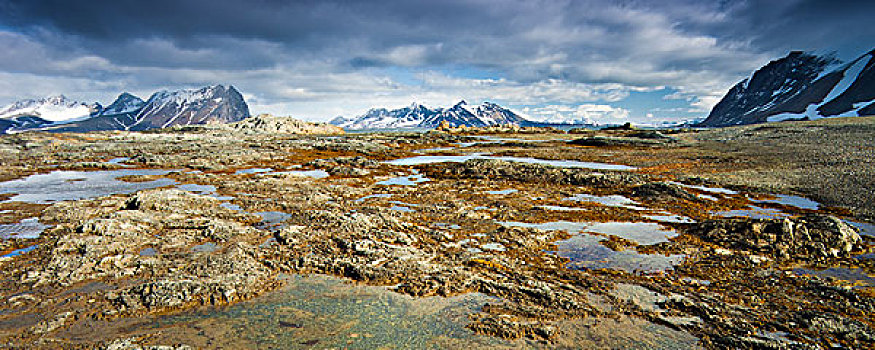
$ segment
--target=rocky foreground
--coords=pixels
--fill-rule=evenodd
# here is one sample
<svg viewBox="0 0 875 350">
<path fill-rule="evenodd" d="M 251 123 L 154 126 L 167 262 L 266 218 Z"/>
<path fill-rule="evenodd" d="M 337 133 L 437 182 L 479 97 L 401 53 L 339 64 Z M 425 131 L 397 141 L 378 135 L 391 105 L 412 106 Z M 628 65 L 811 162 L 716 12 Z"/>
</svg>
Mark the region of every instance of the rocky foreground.
<svg viewBox="0 0 875 350">
<path fill-rule="evenodd" d="M 182 333 L 176 327 L 144 327 L 148 320 L 199 310 L 205 312 L 269 295 L 293 282 L 287 275 L 332 275 L 416 297 L 482 295 L 491 299 L 466 316 L 467 331 L 496 339 L 495 348 L 605 347 L 818 349 L 836 347 L 871 348 L 875 343 L 871 225 L 875 212 L 873 187 L 875 119 L 859 118 L 712 130 L 564 132 L 522 133 L 481 136 L 478 131 L 341 135 L 333 126 L 293 126 L 268 116 L 229 127 L 189 127 L 139 133 L 19 134 L 0 137 L 0 232 L 4 234 L 0 292 L 0 344 L 9 348 L 83 348 L 138 349 L 165 344 L 169 348 L 270 347 L 245 338 L 249 331 L 202 327 L 197 334 Z M 23 194 L 25 185 L 13 181 L 35 174 L 54 174 L 37 188 L 44 192 L 82 182 L 83 195 L 61 201 Z M 291 331 L 318 321 L 304 314 L 294 321 L 278 320 L 278 327 Z M 446 155 L 456 162 L 414 164 L 398 158 Z M 99 172 L 119 177 L 92 187 L 88 177 Z M 323 347 L 317 339 L 297 342 L 296 347 Z M 783 196 L 794 195 L 817 200 L 817 205 Z M 531 159 L 577 161 L 546 164 Z M 135 169 L 164 169 L 146 174 Z M 348 347 L 368 348 L 350 340 Z M 479 157 L 451 158 L 476 153 Z"/>
</svg>

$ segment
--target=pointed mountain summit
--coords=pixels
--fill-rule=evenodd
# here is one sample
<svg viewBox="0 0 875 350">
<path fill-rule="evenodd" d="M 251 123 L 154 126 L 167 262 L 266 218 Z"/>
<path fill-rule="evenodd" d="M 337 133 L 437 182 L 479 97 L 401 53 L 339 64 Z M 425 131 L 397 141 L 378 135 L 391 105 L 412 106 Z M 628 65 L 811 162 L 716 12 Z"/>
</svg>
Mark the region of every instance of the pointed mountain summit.
<svg viewBox="0 0 875 350">
<path fill-rule="evenodd" d="M 156 92 L 148 99 L 136 117 L 136 121 L 127 127 L 127 130 L 143 130 L 155 128 L 164 128 L 177 125 L 187 125 L 237 122 L 250 116 L 249 109 L 242 96 L 233 86 L 214 85 L 198 89 Z"/>
<path fill-rule="evenodd" d="M 100 115 L 116 115 L 135 114 L 139 112 L 145 104 L 145 101 L 138 97 L 126 92 L 120 94 L 114 102 L 103 109 L 100 113 Z"/>
<path fill-rule="evenodd" d="M 793 51 L 788 56 L 771 62 L 734 86 L 714 108 L 700 126 L 717 127 L 759 123 L 792 119 L 812 119 L 841 116 L 859 116 L 875 114 L 875 49 L 844 65 L 830 55 L 820 56 L 812 53 Z"/>
<path fill-rule="evenodd" d="M 104 108 L 97 104 L 88 105 L 83 103 L 72 101 L 61 95 L 39 100 L 22 100 L 0 110 L 0 132 L 17 132 L 31 130 L 59 132 L 82 132 L 106 130 L 132 130 L 137 131 L 181 125 L 228 123 L 240 121 L 250 116 L 249 109 L 241 93 L 232 86 L 213 85 L 197 89 L 190 89 L 156 92 L 146 101 L 129 93 L 123 93 L 111 104 Z"/>
<path fill-rule="evenodd" d="M 541 125 L 523 118 L 510 110 L 493 103 L 486 102 L 481 105 L 471 105 L 462 100 L 449 108 L 442 108 L 432 109 L 418 103 L 414 103 L 407 107 L 391 110 L 383 108 L 371 109 L 363 115 L 352 118 L 339 117 L 329 122 L 347 129 L 359 130 L 364 129 L 421 128 L 435 128 L 445 122 L 454 127 L 460 126 L 479 127 L 507 125 L 530 126 Z"/>
</svg>

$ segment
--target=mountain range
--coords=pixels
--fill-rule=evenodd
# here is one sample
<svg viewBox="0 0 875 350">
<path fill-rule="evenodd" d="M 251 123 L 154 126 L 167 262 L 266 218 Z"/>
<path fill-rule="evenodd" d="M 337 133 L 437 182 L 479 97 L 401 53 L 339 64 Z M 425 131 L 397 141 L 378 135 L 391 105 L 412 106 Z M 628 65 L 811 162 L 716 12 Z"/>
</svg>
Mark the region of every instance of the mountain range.
<svg viewBox="0 0 875 350">
<path fill-rule="evenodd" d="M 19 101 L 0 109 L 0 133 L 11 133 L 25 131 L 82 132 L 108 130 L 123 130 L 138 131 L 180 125 L 227 123 L 239 121 L 250 116 L 249 109 L 241 94 L 233 86 L 214 85 L 196 89 L 170 91 L 158 91 L 145 100 L 125 92 L 109 105 L 104 107 L 98 103 L 89 104 L 71 100 L 62 95 L 35 100 L 31 99 Z"/>
<path fill-rule="evenodd" d="M 329 123 L 351 130 L 411 128 L 435 128 L 445 121 L 451 126 L 456 127 L 460 126 L 479 127 L 510 125 L 515 125 L 524 127 L 533 126 L 554 126 L 559 125 L 533 121 L 523 118 L 512 111 L 496 104 L 488 102 L 478 105 L 472 105 L 463 100 L 448 108 L 430 108 L 418 103 L 414 103 L 407 107 L 390 110 L 383 108 L 371 109 L 363 115 L 350 118 L 340 117 L 333 119 Z"/>
<path fill-rule="evenodd" d="M 823 55 L 799 51 L 790 52 L 787 56 L 769 63 L 734 86 L 712 110 L 709 115 L 699 126 L 710 127 L 718 127 L 779 121 L 791 119 L 815 119 L 827 117 L 875 115 L 875 49 L 849 62 L 841 62 L 829 54 Z"/>
</svg>

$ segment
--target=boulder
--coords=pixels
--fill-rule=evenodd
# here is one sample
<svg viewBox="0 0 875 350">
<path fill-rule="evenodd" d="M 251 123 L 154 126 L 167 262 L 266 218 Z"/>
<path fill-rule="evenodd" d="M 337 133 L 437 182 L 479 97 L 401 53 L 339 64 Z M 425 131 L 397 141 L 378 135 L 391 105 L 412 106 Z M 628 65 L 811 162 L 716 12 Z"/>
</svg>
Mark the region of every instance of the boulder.
<svg viewBox="0 0 875 350">
<path fill-rule="evenodd" d="M 691 225 L 689 232 L 708 242 L 732 249 L 767 255 L 779 260 L 789 260 L 811 262 L 825 261 L 836 258 L 849 257 L 851 253 L 862 248 L 862 240 L 855 229 L 834 216 L 808 215 L 800 217 L 779 219 L 729 219 L 705 221 Z"/>
</svg>

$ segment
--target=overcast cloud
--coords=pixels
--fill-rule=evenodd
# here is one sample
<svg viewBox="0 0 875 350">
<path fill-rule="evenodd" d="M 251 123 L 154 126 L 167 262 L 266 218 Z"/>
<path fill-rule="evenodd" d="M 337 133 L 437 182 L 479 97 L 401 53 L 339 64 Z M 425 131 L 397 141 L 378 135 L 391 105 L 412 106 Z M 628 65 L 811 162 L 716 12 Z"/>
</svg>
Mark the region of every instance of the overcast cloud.
<svg viewBox="0 0 875 350">
<path fill-rule="evenodd" d="M 243 92 L 253 112 L 268 112 L 317 120 L 360 114 L 370 107 L 400 107 L 415 101 L 434 106 L 447 106 L 463 98 L 470 102 L 495 101 L 536 119 L 587 118 L 598 121 L 677 119 L 703 116 L 732 85 L 758 67 L 795 49 L 837 52 L 840 58 L 849 59 L 874 48 L 875 26 L 870 25 L 875 2 L 869 1 L 596 1 L 514 1 L 492 0 L 462 1 L 164 1 L 76 1 L 0 0 L 0 104 L 59 93 L 81 100 L 108 103 L 124 90 L 146 97 L 156 90 L 230 83 Z"/>
</svg>

